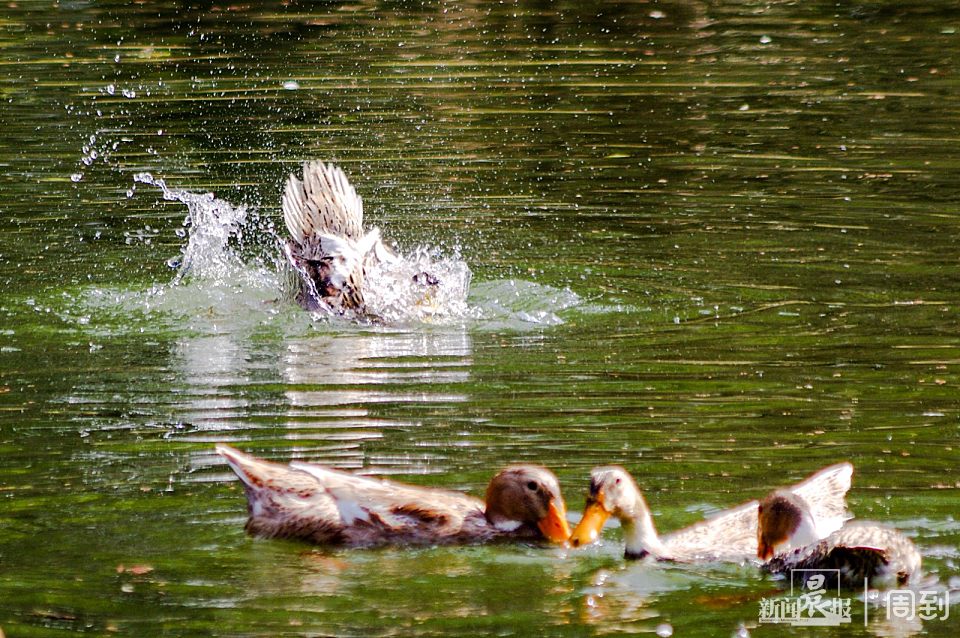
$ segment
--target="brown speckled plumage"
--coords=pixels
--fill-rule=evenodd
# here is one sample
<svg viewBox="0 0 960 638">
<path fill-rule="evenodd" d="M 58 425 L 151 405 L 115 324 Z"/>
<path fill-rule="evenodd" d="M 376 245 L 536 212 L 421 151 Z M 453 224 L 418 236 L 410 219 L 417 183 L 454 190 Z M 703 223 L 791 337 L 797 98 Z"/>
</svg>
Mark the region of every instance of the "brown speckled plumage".
<svg viewBox="0 0 960 638">
<path fill-rule="evenodd" d="M 376 228 L 363 234 L 363 202 L 339 167 L 318 161 L 304 163 L 302 180 L 293 174 L 288 177 L 282 197 L 283 217 L 291 238 L 282 246 L 289 264 L 296 275 L 298 288 L 296 299 L 301 306 L 310 311 L 324 310 L 342 313 L 348 310 L 362 312 L 365 304 L 363 290 L 366 269 L 370 260 L 390 261 L 396 258 L 383 244 Z"/>
<path fill-rule="evenodd" d="M 354 475 L 307 463 L 278 464 L 256 458 L 225 445 L 217 445 L 217 452 L 224 457 L 243 482 L 248 502 L 247 532 L 257 536 L 302 539 L 313 543 L 365 547 L 390 544 L 448 544 L 544 538 L 538 524 L 553 502 L 566 515 L 556 478 L 547 469 L 534 466 L 515 466 L 501 472 L 493 480 L 519 481 L 542 489 L 529 491 L 531 502 L 521 504 L 522 518 L 513 526 L 498 526 L 488 519 L 489 506 L 479 499 L 452 491 L 414 486 Z"/>
</svg>

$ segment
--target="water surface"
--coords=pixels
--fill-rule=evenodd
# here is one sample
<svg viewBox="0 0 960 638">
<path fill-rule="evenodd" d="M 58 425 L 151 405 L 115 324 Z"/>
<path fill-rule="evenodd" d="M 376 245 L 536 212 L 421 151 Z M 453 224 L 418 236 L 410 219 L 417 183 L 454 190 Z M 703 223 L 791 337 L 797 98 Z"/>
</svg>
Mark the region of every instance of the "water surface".
<svg viewBox="0 0 960 638">
<path fill-rule="evenodd" d="M 346 551 L 247 538 L 242 490 L 211 450 L 222 441 L 275 460 L 305 459 L 479 495 L 495 468 L 516 461 L 541 462 L 557 471 L 575 520 L 592 465 L 620 462 L 638 477 L 663 531 L 675 528 L 844 458 L 857 465 L 850 505 L 859 517 L 890 521 L 915 539 L 940 587 L 958 586 L 958 504 L 958 241 L 958 16 L 947 4 L 705 2 L 549 3 L 199 5 L 16 1 L 0 14 L 0 450 L 0 625 L 8 636 L 102 635 L 596 635 L 674 631 L 674 636 L 781 635 L 786 629 L 758 624 L 759 601 L 780 591 L 751 567 L 624 564 L 619 529 L 608 530 L 603 545 L 578 551 L 530 546 Z M 407 317 L 384 326 L 312 319 L 279 294 L 279 194 L 286 175 L 314 157 L 339 162 L 365 200 L 367 219 L 406 252 L 470 269 L 469 296 L 442 320 Z M 955 635 L 956 618 L 897 626 L 855 601 L 852 626 L 815 630 L 816 635 Z M 186 225 L 188 195 L 237 218 L 233 224 Z M 163 180 L 179 199 L 135 177 L 143 172 Z M 200 227 L 226 232 L 198 245 Z"/>
</svg>

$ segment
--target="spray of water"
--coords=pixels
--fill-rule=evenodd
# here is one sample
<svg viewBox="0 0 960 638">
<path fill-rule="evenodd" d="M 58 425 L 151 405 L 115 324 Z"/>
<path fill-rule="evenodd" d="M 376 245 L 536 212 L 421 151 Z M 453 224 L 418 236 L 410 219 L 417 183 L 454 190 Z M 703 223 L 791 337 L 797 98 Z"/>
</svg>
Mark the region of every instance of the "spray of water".
<svg viewBox="0 0 960 638">
<path fill-rule="evenodd" d="M 292 289 L 296 281 L 281 254 L 281 240 L 271 223 L 243 206 L 235 206 L 210 194 L 199 194 L 167 187 L 164 181 L 146 173 L 135 175 L 135 181 L 159 188 L 165 200 L 182 202 L 187 208 L 182 234 L 186 239 L 179 256 L 168 262 L 177 272 L 167 290 L 185 286 L 208 295 L 227 286 L 245 284 L 242 288 L 269 289 L 282 301 L 292 303 Z M 471 275 L 469 268 L 459 258 L 445 258 L 435 251 L 418 249 L 409 256 L 400 255 L 395 263 L 379 263 L 371 267 L 365 279 L 364 295 L 367 303 L 367 316 L 389 325 L 415 321 L 436 322 L 466 317 L 468 312 L 467 299 Z M 336 321 L 337 317 L 328 313 L 318 313 L 316 318 Z"/>
<path fill-rule="evenodd" d="M 147 307 L 180 314 L 213 316 L 219 323 L 262 321 L 285 310 L 297 308 L 293 298 L 295 280 L 282 254 L 280 238 L 271 220 L 243 206 L 235 206 L 210 194 L 199 194 L 168 187 L 163 180 L 144 172 L 135 176 L 136 182 L 158 188 L 165 200 L 182 202 L 188 210 L 180 234 L 185 240 L 180 255 L 168 261 L 177 272 L 169 284 L 154 287 L 143 302 Z M 515 328 L 563 323 L 557 312 L 577 305 L 580 300 L 574 293 L 524 281 L 508 280 L 482 283 L 471 296 L 471 271 L 459 255 L 445 256 L 436 249 L 418 248 L 408 253 L 399 252 L 399 260 L 374 264 L 366 272 L 364 287 L 367 314 L 362 318 L 316 313 L 314 319 L 327 322 L 372 321 L 394 326 L 422 323 L 434 324 L 476 322 Z"/>
<path fill-rule="evenodd" d="M 168 188 L 162 179 L 155 178 L 149 173 L 139 173 L 134 178 L 135 182 L 158 187 L 166 201 L 178 201 L 186 205 L 188 210 L 180 236 L 187 236 L 187 242 L 182 249 L 180 257 L 167 262 L 178 270 L 172 284 L 177 286 L 188 276 L 198 280 L 222 281 L 245 269 L 239 251 L 232 248 L 231 243 L 238 245 L 242 243 L 244 225 L 248 218 L 247 208 L 243 206 L 235 207 L 228 202 L 216 198 L 212 193 L 196 194 L 182 190 Z"/>
</svg>

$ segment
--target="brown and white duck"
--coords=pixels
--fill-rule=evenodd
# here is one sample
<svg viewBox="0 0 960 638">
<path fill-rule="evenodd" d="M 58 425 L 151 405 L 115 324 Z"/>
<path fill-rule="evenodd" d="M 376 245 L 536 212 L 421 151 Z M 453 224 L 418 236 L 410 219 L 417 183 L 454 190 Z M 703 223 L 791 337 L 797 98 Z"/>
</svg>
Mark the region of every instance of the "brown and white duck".
<svg viewBox="0 0 960 638">
<path fill-rule="evenodd" d="M 583 517 L 572 533 L 571 542 L 574 546 L 585 545 L 596 540 L 606 520 L 611 516 L 618 518 L 623 528 L 626 543 L 625 556 L 631 560 L 650 555 L 657 559 L 690 562 L 722 561 L 744 562 L 757 556 L 757 515 L 758 502 L 754 500 L 721 512 L 708 519 L 661 537 L 657 533 L 649 507 L 631 475 L 621 466 L 609 466 L 592 469 L 590 488 Z M 845 496 L 850 487 L 853 467 L 848 463 L 841 463 L 823 469 L 788 489 L 807 498 L 821 531 L 825 535 L 839 528 L 850 516 L 846 511 Z"/>
<path fill-rule="evenodd" d="M 355 475 L 302 461 L 283 465 L 262 460 L 222 444 L 216 446 L 217 453 L 224 457 L 243 483 L 248 501 L 247 531 L 256 536 L 299 539 L 316 543 L 359 547 L 412 544 L 468 544 L 498 541 L 544 539 L 557 543 L 565 543 L 570 535 L 565 506 L 556 477 L 546 468 L 529 465 L 510 466 L 500 472 L 490 481 L 484 501 L 458 492 L 416 486 Z"/>
<path fill-rule="evenodd" d="M 308 311 L 326 311 L 341 314 L 351 310 L 362 314 L 365 308 L 364 279 L 367 268 L 377 261 L 394 264 L 398 258 L 382 241 L 377 227 L 364 233 L 362 200 L 339 167 L 319 161 L 304 162 L 302 180 L 291 174 L 287 179 L 282 197 L 283 218 L 291 237 L 283 245 L 284 253 L 297 278 L 297 302 Z"/>
<path fill-rule="evenodd" d="M 912 541 L 894 528 L 876 523 L 863 521 L 851 522 L 823 537 L 817 538 L 813 532 L 817 527 L 810 505 L 804 497 L 795 493 L 776 491 L 762 499 L 758 507 L 758 557 L 765 561 L 763 569 L 774 574 L 784 574 L 794 570 L 805 570 L 824 574 L 826 585 L 836 587 L 839 578 L 839 586 L 846 588 L 860 588 L 867 582 L 874 588 L 899 587 L 916 580 L 920 573 L 922 558 Z"/>
</svg>

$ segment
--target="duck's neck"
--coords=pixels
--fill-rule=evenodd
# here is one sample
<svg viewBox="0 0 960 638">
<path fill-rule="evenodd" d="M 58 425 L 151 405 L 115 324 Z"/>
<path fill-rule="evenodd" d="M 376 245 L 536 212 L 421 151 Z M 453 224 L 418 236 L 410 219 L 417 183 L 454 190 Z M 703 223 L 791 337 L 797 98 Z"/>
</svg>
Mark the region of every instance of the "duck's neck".
<svg viewBox="0 0 960 638">
<path fill-rule="evenodd" d="M 659 537 L 655 528 L 651 514 L 648 507 L 638 507 L 638 511 L 632 516 L 621 519 L 621 524 L 624 530 L 626 545 L 625 554 L 627 558 L 641 558 L 649 554 L 658 559 L 671 559 L 671 554 Z"/>
</svg>

